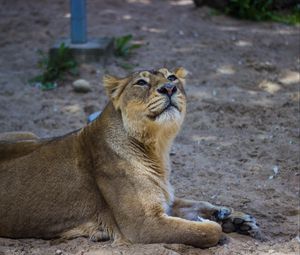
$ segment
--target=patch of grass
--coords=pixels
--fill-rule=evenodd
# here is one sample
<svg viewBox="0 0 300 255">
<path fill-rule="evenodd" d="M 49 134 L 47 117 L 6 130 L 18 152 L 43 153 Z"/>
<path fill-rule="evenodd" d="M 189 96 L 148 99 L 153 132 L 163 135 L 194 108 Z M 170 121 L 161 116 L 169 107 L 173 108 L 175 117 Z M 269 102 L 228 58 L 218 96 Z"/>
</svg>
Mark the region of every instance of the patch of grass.
<svg viewBox="0 0 300 255">
<path fill-rule="evenodd" d="M 228 4 L 228 6 L 225 11 L 227 14 L 243 19 L 255 20 L 257 21 L 266 20 L 270 19 L 272 14 L 271 10 L 272 0 L 230 0 Z"/>
<path fill-rule="evenodd" d="M 295 6 L 293 10 L 289 10 L 288 13 L 281 13 L 272 9 L 274 2 L 273 0 L 230 0 L 226 9 L 225 13 L 230 15 L 241 19 L 245 19 L 257 21 L 268 21 L 266 20 L 290 24 L 300 24 L 300 5 Z"/>
<path fill-rule="evenodd" d="M 211 9 L 209 13 L 210 16 L 217 16 L 222 15 L 222 11 L 212 8 Z"/>
<path fill-rule="evenodd" d="M 29 81 L 31 85 L 37 86 L 44 90 L 49 90 L 53 89 L 57 87 L 57 82 L 63 80 L 66 74 L 71 74 L 75 75 L 78 73 L 76 61 L 72 57 L 70 49 L 66 47 L 64 43 L 62 43 L 55 54 L 52 54 L 50 58 L 46 53 L 41 51 L 37 51 L 40 56 L 40 60 L 38 61 L 38 65 L 39 69 L 43 72 Z"/>
<path fill-rule="evenodd" d="M 287 13 L 275 12 L 273 13 L 272 20 L 277 22 L 284 23 L 290 25 L 295 25 L 300 24 L 300 5 L 298 6 L 297 6 L 292 10 Z"/>
<path fill-rule="evenodd" d="M 119 57 L 128 57 L 132 52 L 134 50 L 141 47 L 141 44 L 132 43 L 133 36 L 130 34 L 128 35 L 117 37 L 114 39 L 114 54 Z"/>
</svg>

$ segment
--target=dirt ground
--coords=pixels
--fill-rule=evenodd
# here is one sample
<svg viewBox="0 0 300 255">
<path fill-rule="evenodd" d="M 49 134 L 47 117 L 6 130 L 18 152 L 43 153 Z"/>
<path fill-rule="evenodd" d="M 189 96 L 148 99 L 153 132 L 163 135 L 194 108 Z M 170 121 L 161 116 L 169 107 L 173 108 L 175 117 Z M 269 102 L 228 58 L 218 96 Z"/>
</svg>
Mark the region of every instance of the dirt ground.
<svg viewBox="0 0 300 255">
<path fill-rule="evenodd" d="M 217 254 L 221 255 L 250 254 L 299 254 L 299 218 L 300 214 L 299 197 L 300 188 L 299 157 L 300 146 L 299 125 L 299 75 L 300 35 L 299 28 L 276 23 L 258 23 L 236 20 L 223 16 L 213 16 L 209 8 L 196 9 L 190 0 L 171 1 L 137 0 L 116 0 L 92 1 L 88 1 L 89 37 L 132 34 L 136 40 L 144 44 L 128 61 L 139 69 L 166 66 L 170 68 L 182 66 L 190 71 L 187 87 L 188 101 L 188 111 L 185 123 L 172 149 L 171 156 L 173 169 L 172 180 L 177 196 L 206 201 L 244 211 L 255 216 L 268 240 L 264 242 L 233 233 L 225 236 L 224 242 L 216 247 L 203 250 L 177 244 L 134 245 L 127 247 L 112 247 L 110 242 L 94 243 L 84 238 L 80 238 L 60 243 L 43 240 L 13 240 L 0 238 L 0 254 L 35 254 L 52 255 L 67 254 L 88 255 L 111 254 L 197 254 L 204 255 Z M 123 60 L 111 56 L 104 67 L 98 63 L 81 65 L 79 77 L 88 80 L 92 86 L 92 91 L 86 94 L 78 94 L 72 90 L 72 80 L 59 85 L 56 90 L 45 92 L 27 85 L 27 80 L 39 73 L 36 66 L 38 49 L 48 50 L 59 37 L 69 37 L 69 10 L 68 1 L 58 0 L 26 0 L 0 0 L 0 132 L 23 130 L 32 131 L 43 137 L 60 135 L 85 125 L 87 116 L 94 111 L 101 110 L 107 102 L 102 85 L 101 77 L 106 73 L 122 75 L 128 73 L 121 66 Z"/>
</svg>

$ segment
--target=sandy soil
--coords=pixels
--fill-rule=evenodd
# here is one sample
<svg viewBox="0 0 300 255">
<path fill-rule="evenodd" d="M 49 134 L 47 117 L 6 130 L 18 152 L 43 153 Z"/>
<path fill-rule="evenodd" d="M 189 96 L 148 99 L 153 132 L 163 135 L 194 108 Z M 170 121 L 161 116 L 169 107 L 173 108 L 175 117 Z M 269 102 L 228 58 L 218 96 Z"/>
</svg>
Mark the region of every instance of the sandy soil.
<svg viewBox="0 0 300 255">
<path fill-rule="evenodd" d="M 128 61 L 138 69 L 147 68 L 185 66 L 190 72 L 187 89 L 188 97 L 188 112 L 184 126 L 173 147 L 171 155 L 173 169 L 172 182 L 179 197 L 210 201 L 215 204 L 228 206 L 250 213 L 256 217 L 269 241 L 263 243 L 246 236 L 235 234 L 227 235 L 223 243 L 214 248 L 203 250 L 181 245 L 154 244 L 150 245 L 135 245 L 128 247 L 112 247 L 110 243 L 93 243 L 83 237 L 61 243 L 42 240 L 13 240 L 0 238 L 0 254 L 58 254 L 202 254 L 299 254 L 299 185 L 299 72 L 299 61 L 300 37 L 299 28 L 273 23 L 256 23 L 235 20 L 224 16 L 213 16 L 208 8 L 195 9 L 191 1 L 107 0 L 103 1 L 88 1 L 89 25 L 89 36 L 94 37 L 101 35 L 118 36 L 131 33 L 135 39 L 145 44 Z M 98 63 L 81 65 L 80 77 L 92 82 L 92 92 L 83 95 L 73 92 L 71 80 L 59 85 L 56 90 L 44 92 L 27 85 L 27 80 L 39 72 L 36 66 L 38 49 L 48 50 L 59 37 L 69 37 L 68 1 L 0 0 L 1 5 L 0 14 L 0 131 L 29 130 L 43 137 L 63 134 L 85 125 L 87 115 L 103 108 L 107 101 L 100 79 L 104 73 L 123 74 L 128 73 L 119 65 L 123 61 L 112 56 L 104 67 Z M 274 167 L 280 169 L 274 177 Z"/>
</svg>

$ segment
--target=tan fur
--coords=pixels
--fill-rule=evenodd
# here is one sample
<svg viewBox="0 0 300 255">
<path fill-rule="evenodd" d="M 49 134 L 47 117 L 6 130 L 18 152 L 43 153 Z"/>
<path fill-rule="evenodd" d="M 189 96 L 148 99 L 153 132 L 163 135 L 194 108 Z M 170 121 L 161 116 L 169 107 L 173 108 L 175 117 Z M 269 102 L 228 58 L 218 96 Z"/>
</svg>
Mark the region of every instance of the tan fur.
<svg viewBox="0 0 300 255">
<path fill-rule="evenodd" d="M 107 76 L 103 80 L 110 101 L 98 119 L 82 129 L 62 137 L 47 139 L 39 139 L 34 135 L 22 137 L 18 134 L 2 136 L 8 138 L 0 142 L 0 236 L 14 238 L 53 238 L 57 237 L 72 238 L 79 236 L 88 236 L 95 240 L 111 238 L 117 243 L 131 242 L 144 243 L 164 242 L 169 243 L 182 243 L 199 247 L 207 247 L 217 244 L 221 234 L 221 226 L 213 221 L 196 222 L 190 220 L 189 215 L 185 215 L 183 208 L 187 206 L 209 218 L 218 208 L 208 203 L 186 201 L 175 198 L 169 181 L 170 168 L 169 159 L 169 150 L 172 142 L 182 124 L 186 109 L 186 102 L 184 88 L 184 81 L 186 73 L 182 67 L 174 71 L 178 79 L 173 82 L 179 90 L 171 97 L 178 109 L 173 108 L 163 111 L 168 98 L 156 91 L 168 82 L 167 76 L 173 73 L 165 69 L 155 72 L 137 72 L 123 79 Z M 147 79 L 147 87 L 135 84 L 140 78 Z"/>
</svg>

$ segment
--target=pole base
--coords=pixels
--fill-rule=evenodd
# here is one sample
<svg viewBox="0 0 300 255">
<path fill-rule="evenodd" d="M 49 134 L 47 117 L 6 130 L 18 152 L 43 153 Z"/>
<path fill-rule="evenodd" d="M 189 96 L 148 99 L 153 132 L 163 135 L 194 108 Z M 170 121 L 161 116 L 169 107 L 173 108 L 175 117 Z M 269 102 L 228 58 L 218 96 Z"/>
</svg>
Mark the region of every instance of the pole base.
<svg viewBox="0 0 300 255">
<path fill-rule="evenodd" d="M 100 63 L 105 64 L 107 58 L 113 51 L 113 39 L 108 37 L 101 37 L 99 38 L 93 38 L 91 39 L 87 42 L 83 44 L 72 44 L 70 39 L 64 38 L 63 38 L 56 42 L 49 52 L 50 57 L 52 56 L 50 55 L 55 55 L 61 44 L 64 43 L 66 47 L 68 47 L 71 51 L 71 53 L 75 60 L 79 63 L 98 62 L 102 62 Z"/>
</svg>

